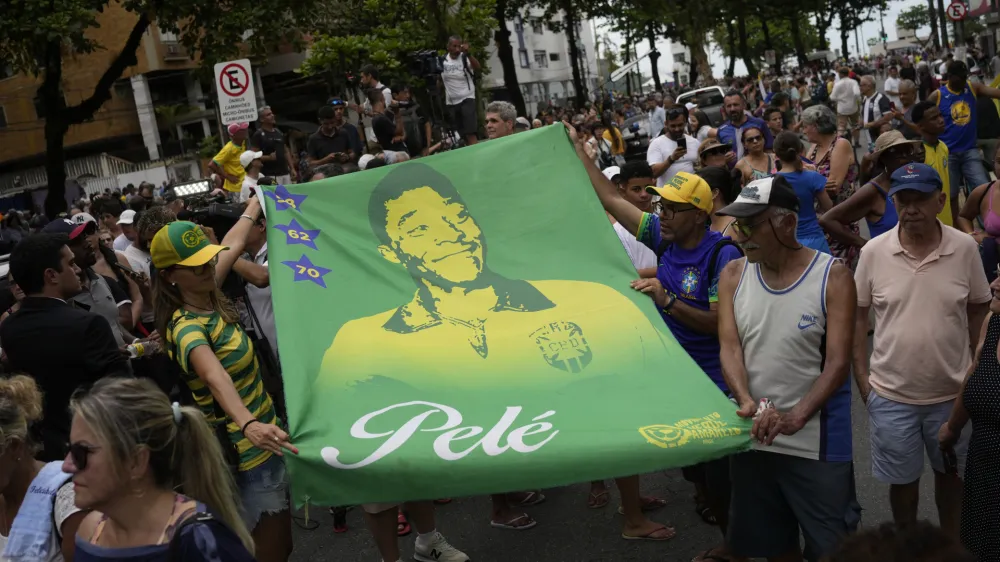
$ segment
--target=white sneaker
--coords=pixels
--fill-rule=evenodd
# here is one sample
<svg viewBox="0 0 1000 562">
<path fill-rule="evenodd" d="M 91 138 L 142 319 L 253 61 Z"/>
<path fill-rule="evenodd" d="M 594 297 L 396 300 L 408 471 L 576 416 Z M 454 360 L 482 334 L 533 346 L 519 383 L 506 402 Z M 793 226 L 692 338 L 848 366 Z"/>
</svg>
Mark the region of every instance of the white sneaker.
<svg viewBox="0 0 1000 562">
<path fill-rule="evenodd" d="M 435 532 L 430 541 L 422 547 L 419 540 L 415 545 L 414 559 L 420 562 L 469 562 L 470 558 L 464 553 L 455 548 L 449 544 L 440 532 Z"/>
</svg>

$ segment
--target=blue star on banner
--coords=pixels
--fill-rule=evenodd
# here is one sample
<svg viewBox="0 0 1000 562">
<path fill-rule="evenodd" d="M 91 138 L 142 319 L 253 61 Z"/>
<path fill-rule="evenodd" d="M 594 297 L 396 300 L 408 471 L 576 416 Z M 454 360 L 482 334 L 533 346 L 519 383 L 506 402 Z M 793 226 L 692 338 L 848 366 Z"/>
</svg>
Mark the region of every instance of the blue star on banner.
<svg viewBox="0 0 1000 562">
<path fill-rule="evenodd" d="M 307 256 L 303 254 L 297 261 L 283 261 L 282 263 L 292 269 L 295 274 L 293 281 L 297 282 L 302 281 L 311 281 L 324 288 L 327 287 L 324 280 L 324 276 L 333 270 L 318 266 L 312 263 Z"/>
<path fill-rule="evenodd" d="M 285 232 L 287 237 L 286 241 L 288 245 L 300 244 L 305 245 L 315 250 L 316 249 L 315 240 L 320 233 L 320 229 L 306 229 L 294 219 L 287 225 L 276 225 L 275 229 Z"/>
<path fill-rule="evenodd" d="M 278 211 L 283 211 L 290 208 L 294 210 L 299 211 L 303 202 L 308 197 L 304 195 L 291 194 L 284 185 L 278 185 L 274 192 L 265 191 L 265 195 L 277 202 L 275 208 Z"/>
</svg>

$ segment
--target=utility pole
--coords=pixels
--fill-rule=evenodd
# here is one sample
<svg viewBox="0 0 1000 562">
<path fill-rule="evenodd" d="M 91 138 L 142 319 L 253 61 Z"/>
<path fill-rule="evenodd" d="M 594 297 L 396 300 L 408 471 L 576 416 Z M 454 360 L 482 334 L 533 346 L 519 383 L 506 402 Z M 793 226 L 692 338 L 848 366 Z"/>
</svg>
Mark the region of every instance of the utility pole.
<svg viewBox="0 0 1000 562">
<path fill-rule="evenodd" d="M 884 24 L 884 9 L 880 9 L 880 38 L 882 42 L 883 48 L 883 52 L 888 55 L 887 42 L 887 35 L 885 31 Z"/>
</svg>

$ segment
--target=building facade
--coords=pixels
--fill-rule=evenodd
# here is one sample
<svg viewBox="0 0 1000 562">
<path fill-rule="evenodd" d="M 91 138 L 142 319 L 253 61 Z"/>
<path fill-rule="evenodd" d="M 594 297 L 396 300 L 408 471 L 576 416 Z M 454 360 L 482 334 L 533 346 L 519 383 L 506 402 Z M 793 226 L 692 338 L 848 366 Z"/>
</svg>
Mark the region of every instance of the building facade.
<svg viewBox="0 0 1000 562">
<path fill-rule="evenodd" d="M 551 104 L 562 105 L 575 96 L 569 50 L 569 39 L 565 31 L 553 31 L 551 25 L 546 21 L 542 10 L 526 10 L 523 14 L 506 21 L 514 54 L 518 80 L 529 115 L 534 116 L 540 108 Z M 592 100 L 594 92 L 600 88 L 600 76 L 595 55 L 595 45 L 592 22 L 588 20 L 581 20 L 577 27 L 577 39 L 581 74 Z M 491 42 L 488 47 L 489 57 L 489 73 L 485 76 L 482 84 L 485 89 L 505 88 L 502 66 L 498 57 L 496 46 Z M 553 16 L 561 21 L 565 16 L 560 12 Z"/>
</svg>

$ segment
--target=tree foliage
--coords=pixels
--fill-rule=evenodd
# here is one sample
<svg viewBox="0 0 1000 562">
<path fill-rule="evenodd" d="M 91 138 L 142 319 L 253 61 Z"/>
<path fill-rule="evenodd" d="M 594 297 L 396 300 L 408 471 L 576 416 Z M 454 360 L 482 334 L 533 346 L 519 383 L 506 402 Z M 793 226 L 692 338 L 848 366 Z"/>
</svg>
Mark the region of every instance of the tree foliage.
<svg viewBox="0 0 1000 562">
<path fill-rule="evenodd" d="M 45 206 L 50 217 L 65 210 L 64 137 L 70 126 L 88 121 L 111 97 L 111 89 L 127 68 L 138 63 L 136 52 L 151 25 L 176 34 L 180 43 L 208 68 L 216 62 L 247 55 L 263 55 L 282 42 L 300 44 L 301 30 L 323 17 L 327 5 L 315 0 L 275 0 L 267 2 L 252 0 L 229 0 L 223 10 L 217 3 L 194 0 L 125 0 L 112 4 L 110 0 L 19 0 L 3 3 L 3 24 L 0 28 L 0 59 L 9 62 L 15 71 L 43 77 L 38 92 L 45 116 L 46 157 L 49 191 Z M 91 94 L 76 105 L 65 106 L 62 91 L 63 58 L 110 49 L 114 47 L 98 43 L 93 32 L 100 25 L 102 14 L 112 8 L 125 10 L 134 16 L 135 22 L 119 52 L 114 56 L 92 88 Z"/>
<path fill-rule="evenodd" d="M 901 28 L 908 29 L 916 31 L 930 25 L 931 17 L 926 5 L 920 4 L 902 10 L 898 15 L 896 21 L 896 25 Z"/>
<path fill-rule="evenodd" d="M 486 67 L 486 48 L 497 24 L 494 14 L 496 0 L 345 0 L 337 3 L 337 16 L 319 30 L 310 49 L 310 55 L 300 68 L 305 75 L 313 75 L 328 72 L 341 76 L 356 70 L 365 63 L 376 64 L 386 76 L 409 77 L 408 63 L 411 53 L 430 50 L 443 55 L 449 36 L 458 34 L 470 44 L 473 54 Z"/>
<path fill-rule="evenodd" d="M 745 58 L 750 57 L 758 65 L 762 65 L 765 57 L 765 52 L 768 48 L 763 32 L 760 18 L 751 18 L 746 20 L 747 48 L 743 52 L 736 46 L 736 53 L 731 50 L 730 33 L 729 26 L 723 24 L 716 27 L 711 33 L 713 42 L 725 57 L 737 56 Z M 771 47 L 776 53 L 777 58 L 781 59 L 797 54 L 790 22 L 782 19 L 774 18 L 769 20 L 768 29 L 771 42 Z M 806 45 L 814 46 L 818 44 L 819 33 L 806 14 L 800 14 L 798 18 L 800 31 Z"/>
</svg>

